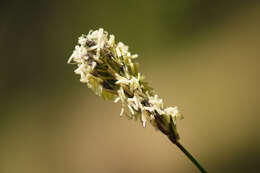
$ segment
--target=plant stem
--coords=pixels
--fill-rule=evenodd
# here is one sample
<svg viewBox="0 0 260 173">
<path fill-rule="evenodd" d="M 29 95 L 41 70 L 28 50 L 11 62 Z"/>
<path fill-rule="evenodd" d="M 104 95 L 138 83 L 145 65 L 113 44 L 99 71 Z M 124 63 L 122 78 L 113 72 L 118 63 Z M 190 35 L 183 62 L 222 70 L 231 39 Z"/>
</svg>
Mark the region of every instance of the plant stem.
<svg viewBox="0 0 260 173">
<path fill-rule="evenodd" d="M 202 173 L 208 173 L 206 171 L 200 164 L 191 154 L 192 153 L 190 153 L 185 149 L 183 145 L 182 145 L 177 141 L 173 143 L 176 144 L 179 149 L 192 161 L 201 172 Z"/>
</svg>

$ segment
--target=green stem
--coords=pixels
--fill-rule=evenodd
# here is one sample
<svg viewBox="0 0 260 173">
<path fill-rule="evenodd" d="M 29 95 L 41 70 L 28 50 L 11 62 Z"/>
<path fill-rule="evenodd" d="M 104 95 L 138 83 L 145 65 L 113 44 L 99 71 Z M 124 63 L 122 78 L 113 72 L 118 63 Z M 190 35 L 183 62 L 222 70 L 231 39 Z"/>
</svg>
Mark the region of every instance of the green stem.
<svg viewBox="0 0 260 173">
<path fill-rule="evenodd" d="M 194 163 L 201 172 L 202 173 L 207 173 L 205 169 L 201 166 L 197 160 L 185 149 L 183 145 L 182 145 L 178 142 L 174 142 L 174 144 L 176 144 L 179 149 Z"/>
</svg>

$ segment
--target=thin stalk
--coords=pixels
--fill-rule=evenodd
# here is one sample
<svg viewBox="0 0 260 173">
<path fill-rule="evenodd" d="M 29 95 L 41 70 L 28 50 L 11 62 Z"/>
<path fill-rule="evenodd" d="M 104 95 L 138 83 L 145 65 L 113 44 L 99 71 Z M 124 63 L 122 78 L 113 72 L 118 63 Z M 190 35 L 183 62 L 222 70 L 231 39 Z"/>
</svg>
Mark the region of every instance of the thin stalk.
<svg viewBox="0 0 260 173">
<path fill-rule="evenodd" d="M 207 172 L 201 165 L 191 154 L 192 153 L 190 153 L 185 149 L 183 145 L 178 142 L 174 142 L 174 145 L 175 143 L 177 147 L 191 160 L 201 172 L 202 173 L 207 173 Z"/>
</svg>

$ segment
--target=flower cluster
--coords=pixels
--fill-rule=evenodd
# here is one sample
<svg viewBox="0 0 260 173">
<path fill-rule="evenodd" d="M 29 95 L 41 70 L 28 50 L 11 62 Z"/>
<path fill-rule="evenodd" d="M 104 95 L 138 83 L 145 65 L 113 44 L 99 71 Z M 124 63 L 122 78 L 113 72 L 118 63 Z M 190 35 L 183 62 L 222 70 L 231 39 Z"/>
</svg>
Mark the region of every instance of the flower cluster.
<svg viewBox="0 0 260 173">
<path fill-rule="evenodd" d="M 151 124 L 157 128 L 173 140 L 178 140 L 179 138 L 176 128 L 176 118 L 181 116 L 177 107 L 171 107 L 165 108 L 162 99 L 155 94 L 153 89 L 149 87 L 147 82 L 144 81 L 144 77 L 138 70 L 138 63 L 133 61 L 139 56 L 136 54 L 131 54 L 128 49 L 128 46 L 121 42 L 115 43 L 115 35 L 108 35 L 108 33 L 101 28 L 98 30 L 89 32 L 88 35 L 82 35 L 78 40 L 78 44 L 72 54 L 67 63 L 76 64 L 77 68 L 74 72 L 80 75 L 80 81 L 87 84 L 96 94 L 108 100 L 112 100 L 115 102 L 121 102 L 122 106 L 120 115 L 126 115 L 130 120 L 131 118 L 140 119 L 144 127 L 147 121 L 151 122 Z"/>
</svg>

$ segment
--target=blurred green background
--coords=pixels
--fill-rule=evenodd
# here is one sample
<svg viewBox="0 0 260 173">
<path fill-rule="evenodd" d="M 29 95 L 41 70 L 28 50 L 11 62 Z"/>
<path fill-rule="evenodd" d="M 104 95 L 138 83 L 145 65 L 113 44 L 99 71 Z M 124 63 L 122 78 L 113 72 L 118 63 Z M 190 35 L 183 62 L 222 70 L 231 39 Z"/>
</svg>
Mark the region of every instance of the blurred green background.
<svg viewBox="0 0 260 173">
<path fill-rule="evenodd" d="M 164 100 L 167 106 L 178 105 L 184 115 L 185 119 L 177 123 L 182 142 L 209 172 L 244 172 L 259 172 L 260 137 L 259 132 L 259 89 L 260 17 L 260 4 L 256 1 L 228 0 L 213 1 L 205 0 L 163 0 L 159 1 L 149 0 L 71 1 L 24 1 L 1 1 L 0 12 L 0 45 L 1 55 L 0 82 L 0 173 L 93 173 L 147 173 L 198 172 L 192 163 L 163 135 L 150 126 L 143 128 L 140 123 L 119 117 L 120 105 L 107 102 L 96 96 L 83 84 L 79 83 L 79 76 L 72 74 L 75 67 L 65 64 L 73 50 L 78 38 L 81 34 L 100 27 L 115 35 L 118 40 L 130 45 L 130 51 L 140 55 L 139 61 L 146 78 Z"/>
</svg>

